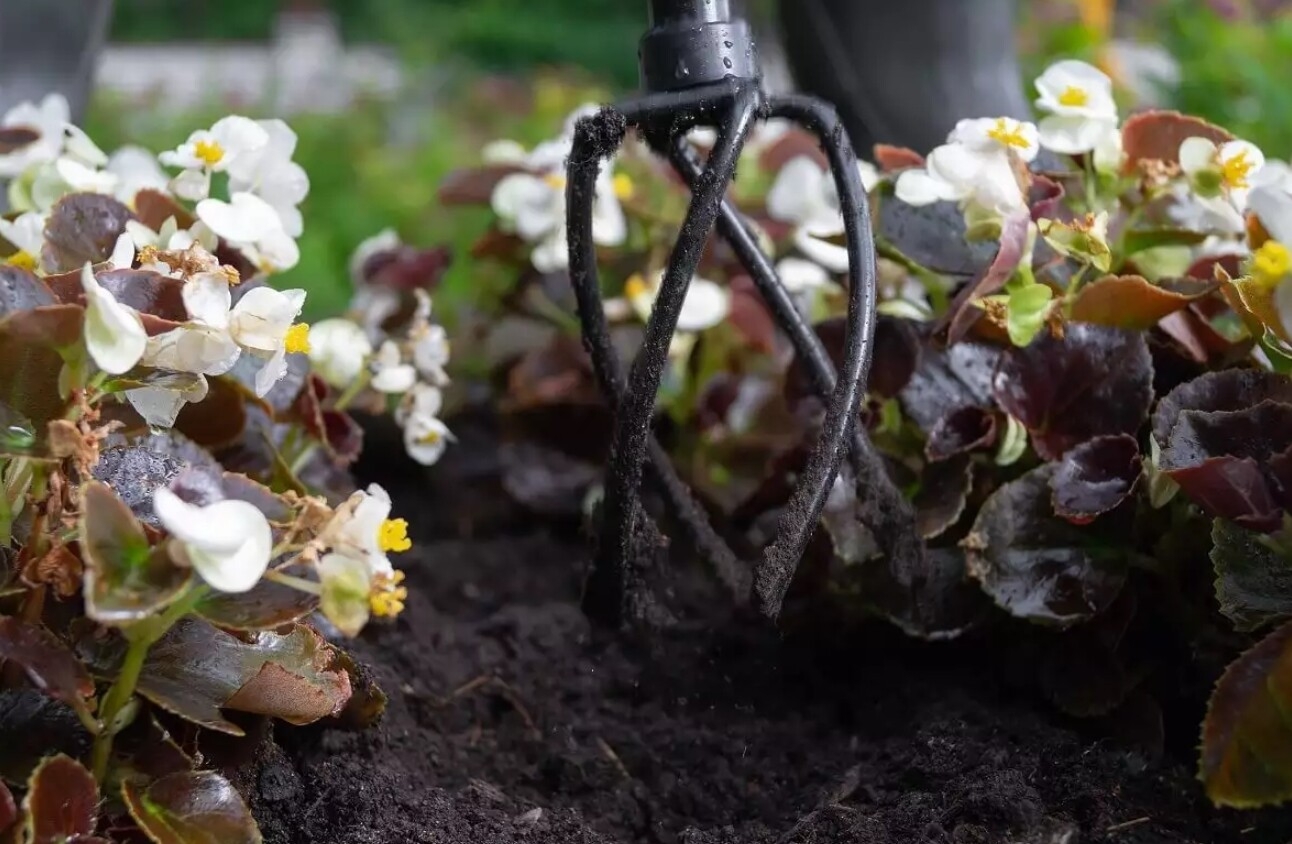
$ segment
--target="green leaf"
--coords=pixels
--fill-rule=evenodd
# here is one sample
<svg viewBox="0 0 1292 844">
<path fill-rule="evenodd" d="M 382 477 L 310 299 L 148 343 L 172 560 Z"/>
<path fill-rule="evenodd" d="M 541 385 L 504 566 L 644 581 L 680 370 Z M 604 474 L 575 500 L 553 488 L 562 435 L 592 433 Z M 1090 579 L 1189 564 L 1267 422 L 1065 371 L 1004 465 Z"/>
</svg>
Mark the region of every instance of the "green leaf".
<svg viewBox="0 0 1292 844">
<path fill-rule="evenodd" d="M 1211 558 L 1216 572 L 1216 594 L 1221 612 L 1229 618 L 1239 631 L 1252 631 L 1292 617 L 1292 561 L 1280 555 L 1262 540 L 1263 534 L 1248 530 L 1223 518 L 1213 521 Z"/>
<path fill-rule="evenodd" d="M 1045 321 L 1053 298 L 1053 290 L 1045 285 L 1037 283 L 1020 286 L 1008 292 L 1007 327 L 1011 342 L 1016 346 L 1023 347 L 1029 345 L 1045 325 Z"/>
<path fill-rule="evenodd" d="M 91 720 L 86 700 L 94 695 L 95 689 L 91 676 L 74 654 L 52 634 L 41 628 L 30 625 L 11 617 L 0 617 L 0 663 L 8 662 L 21 668 L 31 682 L 45 694 L 70 706 L 87 722 Z"/>
<path fill-rule="evenodd" d="M 130 813 L 142 831 L 156 844 L 260 844 L 262 836 L 249 809 L 235 788 L 223 777 L 209 770 L 167 775 L 143 788 L 127 780 L 122 787 L 122 796 Z"/>
<path fill-rule="evenodd" d="M 1129 256 L 1145 250 L 1168 246 L 1193 246 L 1201 243 L 1208 237 L 1207 233 L 1175 228 L 1134 229 L 1124 233 L 1120 242 L 1122 255 Z"/>
<path fill-rule="evenodd" d="M 92 774 L 78 762 L 65 755 L 57 755 L 43 761 L 33 774 L 28 784 L 28 791 L 23 803 L 26 816 L 26 839 L 29 844 L 64 844 L 69 841 L 82 841 L 84 836 L 92 836 L 97 822 L 98 790 Z"/>
<path fill-rule="evenodd" d="M 83 487 L 83 503 L 80 529 L 82 556 L 86 565 L 84 589 L 87 615 L 94 620 L 111 625 L 127 624 L 153 615 L 174 600 L 191 580 L 192 572 L 173 563 L 163 544 L 152 548 L 143 528 L 123 501 L 104 482 L 92 481 Z"/>
<path fill-rule="evenodd" d="M 1049 463 L 996 490 L 983 505 L 969 534 L 961 543 L 966 552 L 968 572 L 1003 610 L 1032 622 L 1065 628 L 1090 618 L 1109 606 L 1121 590 L 1127 574 L 1124 566 L 1112 561 L 1104 562 L 1088 545 L 1092 538 L 1088 529 L 1079 528 L 1056 516 L 1051 502 L 1051 483 L 1058 466 Z"/>
<path fill-rule="evenodd" d="M 137 687 L 140 694 L 162 708 L 201 726 L 233 735 L 243 735 L 243 730 L 221 717 L 220 708 L 275 717 L 299 726 L 340 713 L 353 692 L 348 674 L 337 665 L 338 652 L 310 627 L 299 623 L 287 634 L 263 632 L 243 637 L 222 631 L 202 619 L 188 618 L 179 622 L 150 650 Z M 79 642 L 82 654 L 94 672 L 108 678 L 116 675 L 126 649 L 123 636 L 88 638 Z"/>
<path fill-rule="evenodd" d="M 1199 775 L 1211 800 L 1218 805 L 1245 809 L 1292 800 L 1292 630 L 1292 622 L 1279 628 L 1231 664 L 1218 683 L 1210 701 L 1203 727 Z"/>
</svg>

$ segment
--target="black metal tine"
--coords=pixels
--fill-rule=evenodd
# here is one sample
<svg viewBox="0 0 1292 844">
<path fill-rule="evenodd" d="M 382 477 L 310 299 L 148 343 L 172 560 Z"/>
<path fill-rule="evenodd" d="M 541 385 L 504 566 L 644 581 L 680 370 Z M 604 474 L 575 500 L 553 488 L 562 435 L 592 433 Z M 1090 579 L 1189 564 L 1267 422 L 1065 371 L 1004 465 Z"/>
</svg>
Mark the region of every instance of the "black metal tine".
<svg viewBox="0 0 1292 844">
<path fill-rule="evenodd" d="M 567 190 L 571 255 L 570 271 L 587 346 L 596 375 L 616 417 L 620 416 L 626 385 L 622 364 L 612 342 L 605 317 L 596 262 L 595 246 L 591 237 L 591 213 L 597 175 L 609 140 L 617 149 L 626 127 L 624 119 L 612 110 L 605 110 L 600 114 L 579 123 L 570 158 Z M 651 434 L 647 439 L 648 469 L 654 482 L 663 487 L 667 503 L 690 534 L 698 550 L 711 562 L 720 580 L 729 588 L 738 604 L 747 603 L 751 590 L 751 571 L 713 529 L 704 511 L 677 475 L 666 452 Z M 628 588 L 627 562 L 621 558 L 618 570 L 606 571 L 602 563 L 603 551 L 599 550 L 584 598 L 585 608 L 594 618 L 615 626 L 620 625 Z M 718 96 L 734 102 L 734 86 L 707 93 L 709 108 Z M 674 115 L 676 105 L 670 96 L 660 107 L 659 115 Z M 651 120 L 657 116 L 647 108 L 633 109 L 636 120 Z M 623 542 L 631 542 L 631 534 L 626 534 Z"/>
<path fill-rule="evenodd" d="M 827 409 L 820 437 L 781 520 L 776 540 L 767 550 L 755 573 L 755 599 L 758 609 L 769 618 L 778 618 L 789 585 L 831 490 L 858 413 L 871 362 L 876 314 L 877 286 L 873 234 L 868 206 L 852 146 L 834 108 L 806 97 L 775 98 L 770 104 L 771 115 L 797 121 L 819 138 L 833 171 L 844 219 L 849 257 L 849 300 L 844 362 Z M 866 463 L 858 474 L 876 484 L 880 495 L 887 499 L 890 491 L 900 498 L 877 454 L 871 448 L 862 448 L 858 457 Z"/>
</svg>

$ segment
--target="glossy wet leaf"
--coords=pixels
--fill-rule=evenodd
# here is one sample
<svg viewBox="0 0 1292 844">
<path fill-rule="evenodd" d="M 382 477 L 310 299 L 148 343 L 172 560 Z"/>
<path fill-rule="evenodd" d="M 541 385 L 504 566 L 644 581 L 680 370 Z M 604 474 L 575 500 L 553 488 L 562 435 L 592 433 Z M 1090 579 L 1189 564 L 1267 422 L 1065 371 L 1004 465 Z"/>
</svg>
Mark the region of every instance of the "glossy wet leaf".
<svg viewBox="0 0 1292 844">
<path fill-rule="evenodd" d="M 1237 630 L 1249 632 L 1292 617 L 1292 561 L 1279 554 L 1264 541 L 1262 535 L 1225 520 L 1219 518 L 1213 522 L 1211 559 L 1216 573 L 1216 596 L 1221 612 L 1229 618 Z"/>
<path fill-rule="evenodd" d="M 308 626 L 297 624 L 286 634 L 263 632 L 241 636 L 221 631 L 204 620 L 189 618 L 178 623 L 151 650 L 139 682 L 139 693 L 164 709 L 207 728 L 234 735 L 243 735 L 242 730 L 222 717 L 221 708 L 275 717 L 294 724 L 307 724 L 340 712 L 352 693 L 347 673 L 335 667 L 336 650 Z M 113 677 L 124 654 L 124 641 L 119 637 L 103 637 L 81 641 L 82 654 L 95 672 Z"/>
<path fill-rule="evenodd" d="M 87 699 L 94 695 L 95 687 L 90 675 L 71 650 L 49 631 L 23 622 L 14 617 L 0 617 L 0 663 L 7 663 L 21 668 L 31 682 L 45 694 L 78 710 L 88 712 Z"/>
<path fill-rule="evenodd" d="M 1093 616 L 1111 604 L 1121 590 L 1126 576 L 1125 566 L 1116 553 L 1097 553 L 1090 534 L 1053 514 L 1050 484 L 1057 468 L 1047 464 L 996 490 L 981 508 L 971 532 L 961 544 L 966 553 L 968 571 L 999 606 L 1014 615 L 1041 624 L 1066 628 Z"/>
<path fill-rule="evenodd" d="M 317 596 L 267 580 L 262 580 L 249 592 L 240 594 L 210 593 L 195 607 L 195 613 L 213 624 L 225 629 L 245 631 L 273 630 L 300 620 L 314 611 L 320 603 Z M 306 572 L 287 572 L 303 577 Z"/>
<path fill-rule="evenodd" d="M 24 786 L 32 772 L 42 759 L 54 753 L 63 753 L 79 758 L 89 749 L 91 737 L 71 708 L 35 689 L 17 689 L 0 689 L 0 778 L 18 786 Z"/>
<path fill-rule="evenodd" d="M 1180 413 L 1159 456 L 1158 467 L 1210 515 L 1229 519 L 1252 529 L 1267 531 L 1277 530 L 1282 525 L 1282 512 L 1292 506 L 1292 492 L 1276 474 L 1276 468 L 1292 455 L 1292 405 L 1267 400 L 1245 410 L 1223 411 L 1186 410 Z"/>
<path fill-rule="evenodd" d="M 94 832 L 97 820 L 99 794 L 93 775 L 81 764 L 68 756 L 59 754 L 46 759 L 34 772 L 28 784 L 28 791 L 23 801 L 28 844 L 74 844 Z"/>
<path fill-rule="evenodd" d="M 951 411 L 939 421 L 929 433 L 925 446 L 925 456 L 931 461 L 941 461 L 976 450 L 989 448 L 995 444 L 997 437 L 997 422 L 995 413 L 982 407 L 970 406 Z"/>
<path fill-rule="evenodd" d="M 921 536 L 926 540 L 935 538 L 957 523 L 965 511 L 973 479 L 973 465 L 968 455 L 962 455 L 944 462 L 927 464 L 920 477 L 920 487 L 912 503 L 916 509 L 917 527 Z"/>
<path fill-rule="evenodd" d="M 10 264 L 0 263 L 0 316 L 6 316 L 17 311 L 27 311 L 39 307 L 56 304 L 57 300 L 44 282 L 32 272 Z"/>
<path fill-rule="evenodd" d="M 1133 493 L 1141 475 L 1142 465 L 1138 444 L 1134 437 L 1124 434 L 1096 438 L 1080 444 L 1065 454 L 1051 482 L 1055 512 L 1074 524 L 1086 524 L 1117 507 Z"/>
<path fill-rule="evenodd" d="M 175 422 L 174 428 L 199 446 L 215 449 L 232 444 L 241 439 L 247 427 L 247 407 L 249 395 L 233 378 L 221 376 L 208 379 L 209 391 L 203 402 L 187 404 L 180 412 Z"/>
<path fill-rule="evenodd" d="M 79 341 L 83 310 L 74 306 L 48 305 L 35 309 L 11 314 L 0 320 L 0 359 L 5 362 L 0 368 L 0 401 L 32 422 L 39 438 L 49 420 L 63 417 L 66 403 L 59 393 L 59 374 L 65 362 L 57 344 Z"/>
<path fill-rule="evenodd" d="M 117 239 L 125 230 L 126 223 L 135 218 L 129 208 L 110 196 L 91 193 L 76 193 L 64 197 L 55 204 L 46 223 L 43 263 L 50 272 L 57 273 L 79 270 L 87 263 L 95 264 L 108 260 Z"/>
<path fill-rule="evenodd" d="M 885 399 L 897 396 L 909 383 L 922 359 L 924 343 L 920 336 L 918 324 L 908 320 L 881 314 L 876 321 L 872 365 L 868 376 L 867 389 L 872 396 Z M 847 326 L 844 317 L 833 317 L 814 324 L 813 329 L 836 368 L 843 364 Z M 792 406 L 817 394 L 803 362 L 796 355 L 786 376 L 785 396 Z"/>
<path fill-rule="evenodd" d="M 122 784 L 122 795 L 131 817 L 155 844 L 260 844 L 262 836 L 249 809 L 233 785 L 221 775 L 211 771 L 196 771 L 167 775 L 145 786 L 128 781 Z"/>
<path fill-rule="evenodd" d="M 1128 256 L 1146 250 L 1166 246 L 1196 246 L 1207 239 L 1208 233 L 1176 228 L 1146 228 L 1128 231 L 1123 233 L 1120 240 L 1122 254 Z"/>
<path fill-rule="evenodd" d="M 1072 305 L 1071 320 L 1133 330 L 1149 330 L 1165 317 L 1182 309 L 1216 289 L 1217 284 L 1195 280 L 1181 279 L 1169 284 L 1154 284 L 1140 276 L 1127 275 L 1123 276 L 1109 276 L 1092 282 L 1081 289 Z"/>
<path fill-rule="evenodd" d="M 887 194 L 879 204 L 879 213 L 876 221 L 877 235 L 909 259 L 934 272 L 965 277 L 974 276 L 991 263 L 996 250 L 994 244 L 981 242 L 969 243 L 964 239 L 965 225 L 962 215 L 953 203 L 936 203 L 916 208 Z"/>
<path fill-rule="evenodd" d="M 993 381 L 993 392 L 998 404 L 1027 427 L 1036 451 L 1043 457 L 1054 460 L 1081 442 L 1101 435 L 1134 434 L 1147 417 L 1153 397 L 1151 356 L 1142 334 L 1088 324 L 1069 325 L 1060 339 L 1045 332 L 1026 348 L 1010 348 L 1002 354 Z"/>
<path fill-rule="evenodd" d="M 905 414 L 923 431 L 930 432 L 942 421 L 948 412 L 967 406 L 989 407 L 992 403 L 992 377 L 1001 355 L 999 348 L 980 343 L 962 342 L 945 349 L 924 348 L 916 370 L 899 394 L 899 400 Z"/>
<path fill-rule="evenodd" d="M 1202 119 L 1167 110 L 1150 110 L 1133 115 L 1123 123 L 1122 130 L 1126 170 L 1131 173 L 1143 162 L 1158 161 L 1170 164 L 1179 164 L 1179 148 L 1185 139 L 1196 136 L 1208 139 L 1219 145 L 1233 139 L 1229 132 Z"/>
<path fill-rule="evenodd" d="M 153 496 L 156 488 L 170 484 L 186 467 L 186 462 L 178 457 L 144 445 L 114 447 L 102 451 L 100 461 L 94 468 L 94 478 L 107 484 L 138 520 L 156 527 L 160 526 L 153 509 Z"/>
<path fill-rule="evenodd" d="M 140 620 L 154 614 L 172 601 L 192 578 L 192 571 L 173 564 L 163 544 L 152 548 L 142 526 L 124 502 L 104 482 L 92 481 L 83 487 L 80 545 L 86 567 L 84 588 L 87 616 L 105 624 L 118 625 Z"/>
<path fill-rule="evenodd" d="M 991 609 L 991 603 L 967 576 L 964 553 L 958 548 L 922 548 L 916 555 L 901 560 L 887 559 L 865 567 L 862 572 L 860 587 L 863 601 L 869 611 L 889 621 L 911 636 L 932 641 L 953 640 L 981 623 Z"/>
<path fill-rule="evenodd" d="M 1247 409 L 1267 400 L 1283 403 L 1292 404 L 1292 377 L 1259 369 L 1229 369 L 1223 371 L 1207 373 L 1176 388 L 1159 401 L 1153 415 L 1153 434 L 1159 445 L 1164 447 L 1169 441 L 1171 433 L 1184 411 L 1238 411 Z"/>
<path fill-rule="evenodd" d="M 1214 690 L 1203 726 L 1199 775 L 1211 800 L 1219 805 L 1245 809 L 1292 800 L 1292 721 L 1287 714 L 1292 711 L 1292 623 L 1287 623 L 1272 633 L 1229 666 Z"/>
<path fill-rule="evenodd" d="M 95 275 L 97 282 L 121 303 L 143 314 L 148 314 L 177 323 L 186 321 L 189 316 L 182 297 L 184 282 L 180 279 L 141 269 L 112 269 L 99 271 Z M 84 305 L 85 295 L 79 272 L 73 272 L 49 278 L 50 287 L 62 303 Z"/>
<path fill-rule="evenodd" d="M 955 344 L 964 339 L 983 313 L 976 303 L 980 300 L 998 293 L 1004 288 L 1019 267 L 1024 258 L 1028 243 L 1030 217 L 1026 211 L 1014 214 L 1003 221 L 998 251 L 990 263 L 974 281 L 964 287 L 954 300 L 946 317 L 948 344 Z"/>
</svg>

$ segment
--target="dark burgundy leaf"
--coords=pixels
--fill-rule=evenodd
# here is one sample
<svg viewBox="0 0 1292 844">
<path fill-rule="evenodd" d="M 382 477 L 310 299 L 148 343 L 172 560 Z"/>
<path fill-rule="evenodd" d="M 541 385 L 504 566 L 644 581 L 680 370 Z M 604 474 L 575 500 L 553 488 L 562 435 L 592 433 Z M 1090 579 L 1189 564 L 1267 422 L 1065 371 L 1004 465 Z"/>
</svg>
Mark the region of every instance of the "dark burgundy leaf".
<svg viewBox="0 0 1292 844">
<path fill-rule="evenodd" d="M 79 270 L 87 263 L 95 264 L 105 261 L 110 255 L 117 239 L 125 230 L 126 222 L 135 218 L 129 208 L 110 196 L 90 193 L 76 193 L 64 197 L 55 204 L 46 223 L 43 262 L 48 271 L 58 273 Z"/>
<path fill-rule="evenodd" d="M 1086 322 L 1134 330 L 1147 330 L 1169 315 L 1185 308 L 1191 303 L 1215 290 L 1217 284 L 1181 278 L 1172 284 L 1152 284 L 1140 276 L 1109 276 L 1095 281 L 1082 288 L 1072 306 L 1071 319 L 1076 322 Z"/>
<path fill-rule="evenodd" d="M 1087 524 L 1099 516 L 1114 509 L 1132 494 L 1140 477 L 1142 468 L 1138 444 L 1134 437 L 1123 434 L 1096 438 L 1076 446 L 1064 456 L 1052 480 L 1053 501 L 1056 514 L 1076 524 Z"/>
<path fill-rule="evenodd" d="M 25 689 L 0 689 L 0 777 L 14 784 L 25 784 L 40 760 L 54 753 L 65 753 L 74 757 L 82 756 L 89 749 L 91 738 L 72 709 L 36 690 Z"/>
<path fill-rule="evenodd" d="M 135 269 L 118 269 L 96 272 L 96 280 L 121 303 L 143 314 L 149 314 L 177 323 L 187 321 L 188 314 L 182 298 L 184 281 L 151 271 Z M 79 272 L 49 277 L 50 288 L 61 303 L 85 305 L 85 296 Z"/>
<path fill-rule="evenodd" d="M 122 796 L 131 815 L 142 830 L 157 844 L 261 844 L 262 836 L 250 811 L 234 786 L 219 774 L 208 770 L 170 774 L 145 786 L 129 781 L 122 784 Z"/>
<path fill-rule="evenodd" d="M 908 635 L 923 639 L 937 641 L 954 639 L 979 624 L 991 610 L 991 603 L 966 575 L 965 554 L 958 548 L 921 548 L 913 558 L 899 560 L 891 559 L 864 567 L 861 576 L 861 592 L 866 605 L 870 611 L 894 624 Z"/>
<path fill-rule="evenodd" d="M 886 195 L 880 203 L 877 225 L 877 235 L 906 257 L 937 273 L 962 277 L 975 276 L 991 263 L 996 250 L 995 245 L 987 242 L 968 243 L 964 237 L 966 230 L 962 214 L 953 203 L 936 203 L 924 206 L 912 206 Z"/>
<path fill-rule="evenodd" d="M 1047 459 L 1056 459 L 1081 442 L 1101 435 L 1134 434 L 1147 417 L 1152 398 L 1152 362 L 1143 334 L 1089 324 L 1070 324 L 1061 339 L 1044 332 L 1026 348 L 1010 348 L 1002 354 L 992 385 L 997 403 L 1027 427 L 1038 454 Z"/>
<path fill-rule="evenodd" d="M 982 407 L 970 406 L 953 410 L 938 421 L 930 432 L 925 447 L 925 455 L 931 461 L 941 461 L 976 450 L 990 448 L 996 441 L 998 432 L 996 414 Z"/>
<path fill-rule="evenodd" d="M 917 324 L 908 320 L 880 314 L 876 323 L 873 356 L 868 382 L 868 391 L 874 396 L 885 399 L 895 397 L 907 386 L 921 361 L 922 345 Z M 836 369 L 843 363 L 846 334 L 846 320 L 841 317 L 834 317 L 815 324 L 814 329 Z M 786 398 L 793 407 L 803 400 L 818 395 L 802 361 L 796 356 L 786 376 Z"/>
<path fill-rule="evenodd" d="M 44 693 L 78 710 L 88 713 L 87 699 L 93 696 L 95 688 L 89 673 L 72 652 L 52 634 L 41 628 L 29 625 L 11 617 L 0 617 L 0 663 L 6 662 L 21 668 L 31 682 Z"/>
<path fill-rule="evenodd" d="M 1159 445 L 1164 447 L 1169 441 L 1171 432 L 1183 412 L 1188 410 L 1205 411 L 1237 411 L 1252 407 L 1266 400 L 1292 404 L 1292 379 L 1285 375 L 1256 369 L 1233 369 L 1207 373 L 1175 389 L 1160 401 L 1153 415 L 1153 434 Z"/>
<path fill-rule="evenodd" d="M 4 783 L 0 780 L 0 836 L 10 829 L 19 819 L 18 808 L 12 794 Z"/>
<path fill-rule="evenodd" d="M 875 144 L 874 149 L 874 160 L 880 171 L 886 174 L 909 168 L 923 167 L 925 163 L 925 158 L 912 149 L 884 144 Z"/>
<path fill-rule="evenodd" d="M 1229 132 L 1200 118 L 1185 115 L 1172 111 L 1153 110 L 1139 113 L 1127 119 L 1122 126 L 1123 144 L 1126 158 L 1125 167 L 1127 172 L 1132 172 L 1144 161 L 1158 161 L 1170 164 L 1178 164 L 1180 147 L 1183 141 L 1191 137 L 1203 137 L 1219 145 L 1234 139 Z"/>
<path fill-rule="evenodd" d="M 952 303 L 944 321 L 947 343 L 952 346 L 963 339 L 983 315 L 983 311 L 974 303 L 979 299 L 998 293 L 1010 279 L 1021 263 L 1027 245 L 1030 216 L 1025 212 L 1014 214 L 1003 221 L 998 251 L 990 263 L 975 280 L 963 288 Z"/>
<path fill-rule="evenodd" d="M 1036 221 L 1045 218 L 1054 219 L 1061 212 L 1063 200 L 1066 194 L 1066 190 L 1062 182 L 1045 175 L 1038 174 L 1033 176 L 1032 181 L 1028 194 L 1028 203 L 1031 210 L 1031 220 Z"/>
<path fill-rule="evenodd" d="M 40 139 L 41 134 L 38 130 L 31 127 L 19 125 L 0 127 L 0 155 L 9 155 L 35 142 Z M 4 829 L 4 824 L 0 821 L 0 829 Z"/>
<path fill-rule="evenodd" d="M 1034 622 L 1065 628 L 1090 618 L 1109 606 L 1121 590 L 1126 577 L 1125 562 L 1113 554 L 1098 554 L 1090 544 L 1093 538 L 1085 531 L 1054 515 L 1049 486 L 1057 469 L 1053 464 L 1040 467 L 999 488 L 984 504 L 969 535 L 960 543 L 966 552 L 968 571 L 997 604 L 1012 614 Z"/>
<path fill-rule="evenodd" d="M 1237 630 L 1249 632 L 1292 617 L 1292 564 L 1263 541 L 1262 535 L 1222 519 L 1213 522 L 1211 559 L 1216 573 L 1216 596 L 1221 612 L 1229 618 Z"/>
<path fill-rule="evenodd" d="M 343 412 L 324 408 L 330 389 L 324 380 L 316 375 L 311 374 L 293 404 L 290 418 L 300 423 L 309 435 L 323 444 L 326 451 L 339 465 L 347 466 L 357 459 L 362 449 L 363 441 L 363 430 L 353 418 Z"/>
<path fill-rule="evenodd" d="M 927 540 L 935 538 L 957 523 L 964 512 L 973 481 L 972 460 L 967 454 L 941 462 L 928 464 L 921 475 L 919 491 L 916 495 L 913 503 L 916 509 L 918 530 L 923 538 Z"/>
<path fill-rule="evenodd" d="M 489 205 L 495 187 L 509 175 L 526 172 L 523 167 L 511 165 L 494 166 L 454 171 L 448 174 L 441 183 L 438 192 L 439 203 L 447 206 L 460 205 Z"/>
<path fill-rule="evenodd" d="M 1292 709 L 1292 622 L 1279 628 L 1231 664 L 1218 683 L 1210 701 L 1203 726 L 1200 772 L 1208 796 L 1218 805 L 1244 809 L 1292 800 L 1292 723 L 1287 716 Z"/>
<path fill-rule="evenodd" d="M 176 418 L 174 429 L 198 445 L 215 450 L 239 442 L 248 426 L 247 406 L 255 397 L 228 375 L 208 378 L 208 395 L 201 402 L 186 404 Z"/>
<path fill-rule="evenodd" d="M 740 275 L 730 281 L 731 302 L 728 322 L 751 348 L 768 355 L 774 354 L 776 348 L 777 328 L 767 307 L 749 276 Z"/>
<path fill-rule="evenodd" d="M 990 406 L 992 402 L 992 378 L 1001 356 L 1001 350 L 985 344 L 967 342 L 955 344 L 944 350 L 926 346 L 920 358 L 918 368 L 898 396 L 903 410 L 924 432 L 931 432 L 950 410 L 968 406 Z"/>
<path fill-rule="evenodd" d="M 31 272 L 13 265 L 0 263 L 0 317 L 18 311 L 27 311 L 39 307 L 56 304 L 57 301 L 48 287 L 43 281 Z"/>
<path fill-rule="evenodd" d="M 412 246 L 402 245 L 397 248 L 379 252 L 371 256 L 364 262 L 360 271 L 364 283 L 371 286 L 401 291 L 423 290 L 434 291 L 452 264 L 452 252 L 446 248 L 420 249 Z"/>
<path fill-rule="evenodd" d="M 23 802 L 28 830 L 27 844 L 65 844 L 79 842 L 93 833 L 96 824 L 99 798 L 98 789 L 92 774 L 78 762 L 65 755 L 56 755 L 45 760 L 34 773 L 28 785 L 28 792 Z"/>
<path fill-rule="evenodd" d="M 1186 277 L 1214 284 L 1218 278 L 1217 270 L 1223 271 L 1225 277 L 1233 279 L 1239 278 L 1242 274 L 1243 257 L 1237 254 L 1226 254 L 1222 255 L 1213 255 L 1200 258 L 1188 267 L 1185 273 Z"/>
<path fill-rule="evenodd" d="M 808 157 L 824 170 L 828 169 L 828 160 L 816 136 L 798 127 L 794 126 L 762 150 L 759 159 L 759 169 L 769 173 L 777 173 L 791 160 L 801 157 Z"/>
<path fill-rule="evenodd" d="M 1229 411 L 1186 410 L 1179 415 L 1159 458 L 1159 468 L 1174 480 L 1190 498 L 1211 515 L 1229 519 L 1256 530 L 1273 531 L 1281 526 L 1283 509 L 1292 503 L 1288 498 L 1292 490 L 1284 490 L 1269 466 L 1271 459 L 1292 449 L 1292 405 L 1267 400 L 1245 410 Z"/>
</svg>

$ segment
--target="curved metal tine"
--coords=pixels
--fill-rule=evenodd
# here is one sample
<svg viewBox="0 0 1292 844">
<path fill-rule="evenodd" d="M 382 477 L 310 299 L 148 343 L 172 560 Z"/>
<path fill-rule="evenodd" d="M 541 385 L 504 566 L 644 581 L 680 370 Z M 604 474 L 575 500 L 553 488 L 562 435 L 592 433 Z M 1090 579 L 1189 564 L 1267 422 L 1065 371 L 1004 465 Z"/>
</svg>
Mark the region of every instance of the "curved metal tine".
<svg viewBox="0 0 1292 844">
<path fill-rule="evenodd" d="M 595 190 L 595 184 L 608 133 L 596 121 L 607 119 L 605 112 L 578 127 L 570 158 L 567 190 L 571 255 L 570 271 L 587 345 L 600 386 L 618 416 L 625 391 L 625 381 L 619 357 L 611 341 L 604 314 L 591 231 L 591 208 Z M 651 435 L 648 439 L 649 468 L 654 480 L 662 485 L 669 503 L 689 531 L 698 548 L 714 566 L 719 577 L 732 592 L 738 603 L 745 603 L 750 593 L 750 572 L 712 528 L 705 514 L 674 470 L 665 452 Z M 604 540 L 584 597 L 585 610 L 596 619 L 617 626 L 622 622 L 627 573 L 623 556 L 618 557 L 619 566 L 608 565 Z M 646 109 L 639 108 L 635 116 L 639 120 L 656 116 Z M 660 116 L 672 113 L 673 105 L 665 102 L 660 108 Z"/>
<path fill-rule="evenodd" d="M 814 388 L 823 399 L 828 399 L 835 389 L 837 374 L 823 343 L 795 305 L 788 291 L 781 282 L 769 258 L 763 252 L 741 214 L 730 201 L 723 199 L 716 226 L 747 270 L 780 327 L 786 334 L 797 354 L 804 362 Z M 694 186 L 702 173 L 702 167 L 697 155 L 685 137 L 679 136 L 668 142 L 668 149 L 659 151 L 667 155 L 674 169 L 690 186 Z M 854 471 L 860 472 L 866 443 L 858 437 L 855 424 L 850 453 Z"/>
<path fill-rule="evenodd" d="M 776 540 L 767 550 L 755 573 L 755 597 L 759 610 L 772 619 L 778 617 L 790 582 L 819 518 L 826 499 L 830 493 L 856 420 L 870 365 L 876 317 L 876 267 L 869 210 L 852 146 L 834 108 L 810 98 L 794 96 L 774 99 L 769 106 L 772 116 L 793 119 L 817 135 L 828 157 L 838 191 L 845 224 L 849 264 L 848 330 L 845 345 L 845 358 L 827 410 L 821 435 L 781 520 Z M 861 467 L 875 483 L 892 485 L 874 450 L 865 448 L 860 456 L 870 465 Z"/>
</svg>

